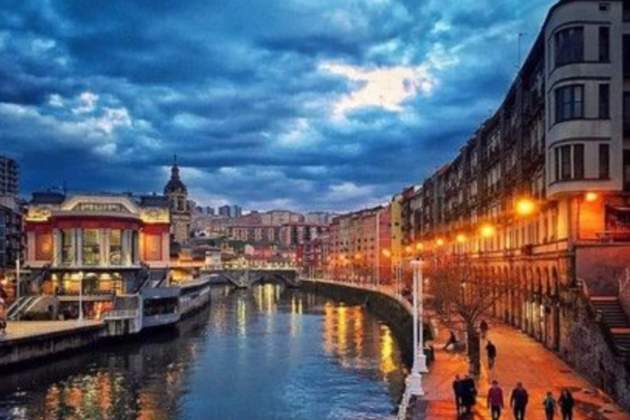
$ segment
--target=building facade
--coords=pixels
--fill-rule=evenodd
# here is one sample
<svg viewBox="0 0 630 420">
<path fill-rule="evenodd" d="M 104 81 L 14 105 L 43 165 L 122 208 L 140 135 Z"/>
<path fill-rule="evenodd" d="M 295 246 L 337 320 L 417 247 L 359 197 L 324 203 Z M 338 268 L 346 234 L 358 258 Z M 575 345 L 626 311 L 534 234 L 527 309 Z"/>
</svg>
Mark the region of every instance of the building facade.
<svg viewBox="0 0 630 420">
<path fill-rule="evenodd" d="M 491 291 L 498 297 L 491 310 L 494 315 L 523 330 L 566 359 L 592 380 L 619 398 L 625 406 L 630 406 L 630 395 L 623 384 L 630 376 L 621 360 L 629 354 L 620 344 L 625 338 L 622 332 L 604 325 L 608 341 L 600 347 L 596 346 L 598 330 L 586 327 L 596 322 L 596 306 L 603 298 L 630 311 L 630 296 L 623 296 L 624 275 L 630 267 L 630 2 L 562 0 L 550 9 L 541 31 L 500 107 L 491 118 L 484 122 L 462 148 L 456 158 L 425 180 L 419 194 L 416 234 L 406 236 L 420 243 L 435 265 L 466 261 L 470 266 L 470 287 Z M 583 353 L 590 347 L 593 354 Z"/>
<path fill-rule="evenodd" d="M 23 260 L 23 252 L 22 213 L 19 203 L 12 197 L 0 197 L 0 273 L 9 268 L 14 269 L 18 259 Z"/>
<path fill-rule="evenodd" d="M 19 168 L 17 162 L 13 159 L 0 155 L 0 196 L 11 196 L 16 197 L 19 192 Z"/>
<path fill-rule="evenodd" d="M 31 284 L 24 287 L 41 288 L 41 292 L 49 294 L 77 294 L 82 282 L 84 294 L 103 295 L 114 293 L 129 293 L 131 288 L 135 287 L 138 273 L 144 265 L 154 269 L 165 269 L 169 266 L 170 226 L 168 198 L 157 196 L 135 197 L 124 195 L 65 195 L 57 193 L 34 193 L 31 201 L 27 206 L 25 221 L 26 244 L 25 269 L 42 272 L 43 277 L 38 279 L 38 284 Z"/>
</svg>

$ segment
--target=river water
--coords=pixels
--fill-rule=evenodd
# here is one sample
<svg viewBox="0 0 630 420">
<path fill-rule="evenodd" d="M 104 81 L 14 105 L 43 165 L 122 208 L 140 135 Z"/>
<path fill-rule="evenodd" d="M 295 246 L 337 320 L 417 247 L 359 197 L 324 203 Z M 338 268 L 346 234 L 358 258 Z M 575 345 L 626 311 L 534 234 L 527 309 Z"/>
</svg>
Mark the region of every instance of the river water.
<svg viewBox="0 0 630 420">
<path fill-rule="evenodd" d="M 313 294 L 276 285 L 261 285 L 249 290 L 235 290 L 227 286 L 213 288 L 211 306 L 185 321 L 174 330 L 153 332 L 130 342 L 109 344 L 44 363 L 34 368 L 9 374 L 0 372 L 0 418 L 17 419 L 307 419 L 379 419 L 391 417 L 403 390 L 405 371 L 397 343 L 390 329 L 362 307 L 352 306 Z"/>
</svg>

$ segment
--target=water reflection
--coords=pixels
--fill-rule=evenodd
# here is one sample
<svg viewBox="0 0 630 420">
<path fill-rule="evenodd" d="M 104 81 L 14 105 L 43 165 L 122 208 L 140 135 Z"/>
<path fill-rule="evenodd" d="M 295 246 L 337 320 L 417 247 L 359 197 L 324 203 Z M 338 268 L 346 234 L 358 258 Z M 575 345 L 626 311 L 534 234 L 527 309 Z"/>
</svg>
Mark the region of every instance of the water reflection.
<svg viewBox="0 0 630 420">
<path fill-rule="evenodd" d="M 297 290 L 287 290 L 277 285 L 261 285 L 248 292 L 224 287 L 214 289 L 212 306 L 189 319 L 174 330 L 146 335 L 133 342 L 105 345 L 19 373 L 3 375 L 0 385 L 0 418 L 31 419 L 180 419 L 309 419 L 382 418 L 390 415 L 401 393 L 404 374 L 399 349 L 390 329 L 360 306 L 350 306 Z"/>
</svg>

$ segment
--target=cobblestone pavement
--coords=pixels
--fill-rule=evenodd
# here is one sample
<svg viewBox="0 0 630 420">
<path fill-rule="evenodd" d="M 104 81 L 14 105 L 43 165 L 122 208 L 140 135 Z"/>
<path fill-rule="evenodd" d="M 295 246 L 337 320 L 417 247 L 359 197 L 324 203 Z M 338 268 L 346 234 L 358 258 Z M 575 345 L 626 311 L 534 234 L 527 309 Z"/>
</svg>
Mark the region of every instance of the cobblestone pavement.
<svg viewBox="0 0 630 420">
<path fill-rule="evenodd" d="M 482 343 L 483 361 L 482 373 L 478 381 L 478 397 L 473 419 L 490 419 L 486 399 L 490 380 L 497 379 L 504 391 L 505 404 L 509 404 L 509 395 L 517 381 L 521 381 L 529 392 L 530 400 L 526 418 L 533 420 L 545 419 L 542 404 L 545 393 L 550 390 L 557 399 L 562 388 L 566 387 L 571 390 L 576 401 L 575 419 L 614 420 L 630 419 L 630 415 L 622 412 L 607 395 L 596 389 L 561 360 L 554 353 L 547 350 L 539 343 L 525 334 L 515 329 L 501 324 L 492 323 L 488 337 L 496 345 L 498 354 L 495 367 L 489 371 L 485 357 L 485 342 Z M 452 382 L 456 374 L 464 375 L 467 371 L 467 361 L 464 354 L 444 351 L 442 347 L 449 333 L 445 328 L 441 328 L 435 344 L 436 360 L 430 371 L 424 378 L 424 387 L 426 394 L 422 401 L 415 401 L 411 407 L 409 419 L 456 419 L 452 388 Z M 501 418 L 513 419 L 512 413 L 508 409 Z"/>
<path fill-rule="evenodd" d="M 82 327 L 101 325 L 102 321 L 87 320 L 81 321 L 72 320 L 70 321 L 9 321 L 7 324 L 6 335 L 0 335 L 0 341 L 40 335 L 44 334 L 71 330 Z"/>
</svg>

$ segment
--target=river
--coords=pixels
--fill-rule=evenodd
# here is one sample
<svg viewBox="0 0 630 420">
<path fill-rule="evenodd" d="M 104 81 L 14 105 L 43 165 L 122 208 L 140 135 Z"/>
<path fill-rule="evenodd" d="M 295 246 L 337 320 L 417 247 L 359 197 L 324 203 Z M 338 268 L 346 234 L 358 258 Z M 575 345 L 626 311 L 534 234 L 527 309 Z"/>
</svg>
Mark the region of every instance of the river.
<svg viewBox="0 0 630 420">
<path fill-rule="evenodd" d="M 0 373 L 0 419 L 235 419 L 379 419 L 392 417 L 401 394 L 406 373 L 399 348 L 390 328 L 361 306 L 350 306 L 304 291 L 268 284 L 245 290 L 236 290 L 227 286 L 213 288 L 210 307 L 184 321 L 175 330 L 152 332 L 131 341 L 107 344 L 58 359 L 41 363 L 36 367 L 7 374 Z"/>
</svg>

